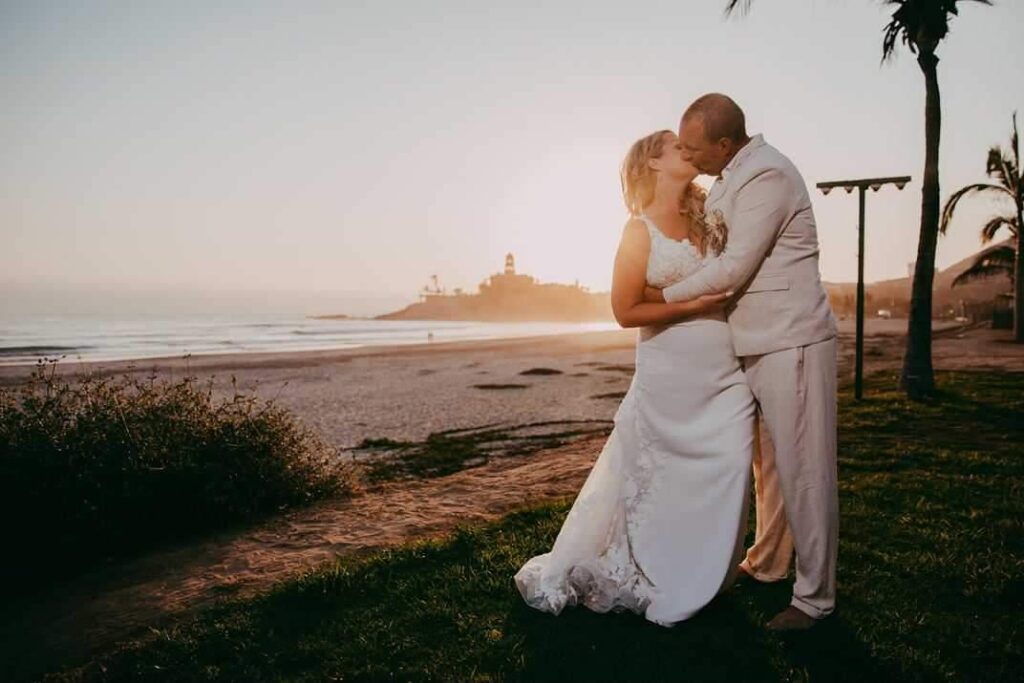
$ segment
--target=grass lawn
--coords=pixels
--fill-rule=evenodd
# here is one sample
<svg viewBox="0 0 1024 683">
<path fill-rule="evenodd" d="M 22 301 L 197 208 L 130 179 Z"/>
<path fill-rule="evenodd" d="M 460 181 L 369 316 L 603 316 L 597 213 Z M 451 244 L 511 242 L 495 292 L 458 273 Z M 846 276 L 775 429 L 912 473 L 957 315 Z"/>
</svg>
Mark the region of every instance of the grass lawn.
<svg viewBox="0 0 1024 683">
<path fill-rule="evenodd" d="M 413 544 L 359 561 L 343 561 L 287 583 L 259 599 L 224 603 L 188 621 L 58 677 L 69 680 L 169 679 L 292 680 L 734 680 L 1017 680 L 1022 665 L 1024 576 L 1024 373 L 941 373 L 942 400 L 931 405 L 910 404 L 896 391 L 896 375 L 884 374 L 868 379 L 868 398 L 858 405 L 847 392 L 841 397 L 840 457 L 841 519 L 838 612 L 808 633 L 779 638 L 763 630 L 763 623 L 788 602 L 790 584 L 733 588 L 688 622 L 666 630 L 630 613 L 600 615 L 570 607 L 557 618 L 525 607 L 510 577 L 528 557 L 549 550 L 572 500 L 523 510 L 485 527 L 462 528 L 445 542 Z"/>
</svg>

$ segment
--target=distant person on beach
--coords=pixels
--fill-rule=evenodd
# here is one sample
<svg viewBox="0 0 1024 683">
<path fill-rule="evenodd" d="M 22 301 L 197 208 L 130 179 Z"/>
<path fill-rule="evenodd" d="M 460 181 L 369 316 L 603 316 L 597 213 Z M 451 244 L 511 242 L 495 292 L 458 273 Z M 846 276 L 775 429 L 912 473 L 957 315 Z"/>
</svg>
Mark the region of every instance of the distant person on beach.
<svg viewBox="0 0 1024 683">
<path fill-rule="evenodd" d="M 665 627 L 689 618 L 739 577 L 760 584 L 785 579 L 795 548 L 797 567 L 792 602 L 766 625 L 774 631 L 805 630 L 834 611 L 838 526 L 836 451 L 836 324 L 819 273 L 816 228 L 806 184 L 793 164 L 759 135 L 747 136 L 743 111 L 726 95 L 710 94 L 697 99 L 682 116 L 678 134 L 663 130 L 635 142 L 622 167 L 623 194 L 630 213 L 616 259 L 611 300 L 617 320 L 625 327 L 639 326 L 634 379 L 616 414 L 614 429 L 570 510 L 551 551 L 527 560 L 513 578 L 528 605 L 557 615 L 567 605 L 582 604 L 595 611 L 630 609 Z M 756 489 L 757 527 L 755 541 L 741 564 L 751 469 Z M 700 172 L 717 178 L 707 196 L 692 182 Z M 758 448 L 754 424 L 759 412 L 771 438 Z"/>
</svg>

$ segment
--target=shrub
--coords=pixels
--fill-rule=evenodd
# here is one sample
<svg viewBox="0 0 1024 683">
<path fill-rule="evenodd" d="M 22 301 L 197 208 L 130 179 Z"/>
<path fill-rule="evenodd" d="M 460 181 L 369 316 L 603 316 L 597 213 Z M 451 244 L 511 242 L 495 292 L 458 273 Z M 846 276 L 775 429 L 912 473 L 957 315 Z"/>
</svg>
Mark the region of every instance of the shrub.
<svg viewBox="0 0 1024 683">
<path fill-rule="evenodd" d="M 204 391 L 191 376 L 174 383 L 150 378 L 86 376 L 72 383 L 57 376 L 56 360 L 41 361 L 23 386 L 0 390 L 0 518 L 8 552 L 0 576 L 34 582 L 73 572 L 107 557 L 123 557 L 163 543 L 253 521 L 265 515 L 330 495 L 351 493 L 356 484 L 352 468 L 284 408 L 235 391 L 230 399 L 214 400 L 212 382 Z"/>
</svg>

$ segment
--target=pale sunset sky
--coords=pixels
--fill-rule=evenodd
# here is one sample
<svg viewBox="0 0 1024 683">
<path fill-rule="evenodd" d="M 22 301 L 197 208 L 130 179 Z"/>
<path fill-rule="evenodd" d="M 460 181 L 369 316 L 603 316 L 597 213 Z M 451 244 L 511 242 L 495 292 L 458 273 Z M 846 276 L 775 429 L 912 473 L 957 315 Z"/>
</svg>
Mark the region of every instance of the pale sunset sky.
<svg viewBox="0 0 1024 683">
<path fill-rule="evenodd" d="M 579 282 L 597 291 L 610 288 L 612 260 L 626 214 L 619 191 L 618 165 L 632 141 L 658 128 L 675 128 L 688 102 L 707 91 L 726 92 L 746 110 L 749 129 L 791 156 L 808 182 L 879 175 L 912 175 L 912 185 L 868 195 L 867 280 L 903 277 L 916 253 L 924 147 L 924 82 L 912 54 L 903 48 L 893 64 L 880 65 L 882 31 L 889 11 L 875 0 L 758 0 L 748 16 L 723 19 L 724 0 L 596 2 L 379 1 L 375 2 L 0 2 L 0 146 L 0 292 L 35 286 L 148 290 L 326 292 L 411 301 L 433 273 L 448 287 L 474 289 L 514 251 L 520 270 L 548 282 Z M 943 102 L 942 199 L 966 183 L 983 180 L 987 148 L 1009 142 L 1012 112 L 1024 109 L 1023 2 L 998 0 L 993 8 L 966 2 L 939 54 Z M 856 279 L 856 195 L 813 193 L 826 281 Z M 938 265 L 943 268 L 977 250 L 980 222 L 998 207 L 972 201 L 939 246 Z"/>
</svg>

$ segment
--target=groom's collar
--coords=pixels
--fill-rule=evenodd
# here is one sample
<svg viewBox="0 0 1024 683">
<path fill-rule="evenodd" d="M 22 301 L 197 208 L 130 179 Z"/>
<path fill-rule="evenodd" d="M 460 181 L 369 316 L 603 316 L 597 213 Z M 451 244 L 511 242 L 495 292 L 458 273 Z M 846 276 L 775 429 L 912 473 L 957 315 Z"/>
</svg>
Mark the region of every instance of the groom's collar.
<svg viewBox="0 0 1024 683">
<path fill-rule="evenodd" d="M 725 179 L 740 163 L 757 149 L 765 144 L 762 134 L 758 134 L 751 137 L 747 143 L 739 150 L 730 161 L 722 170 L 718 179 Z"/>
</svg>

